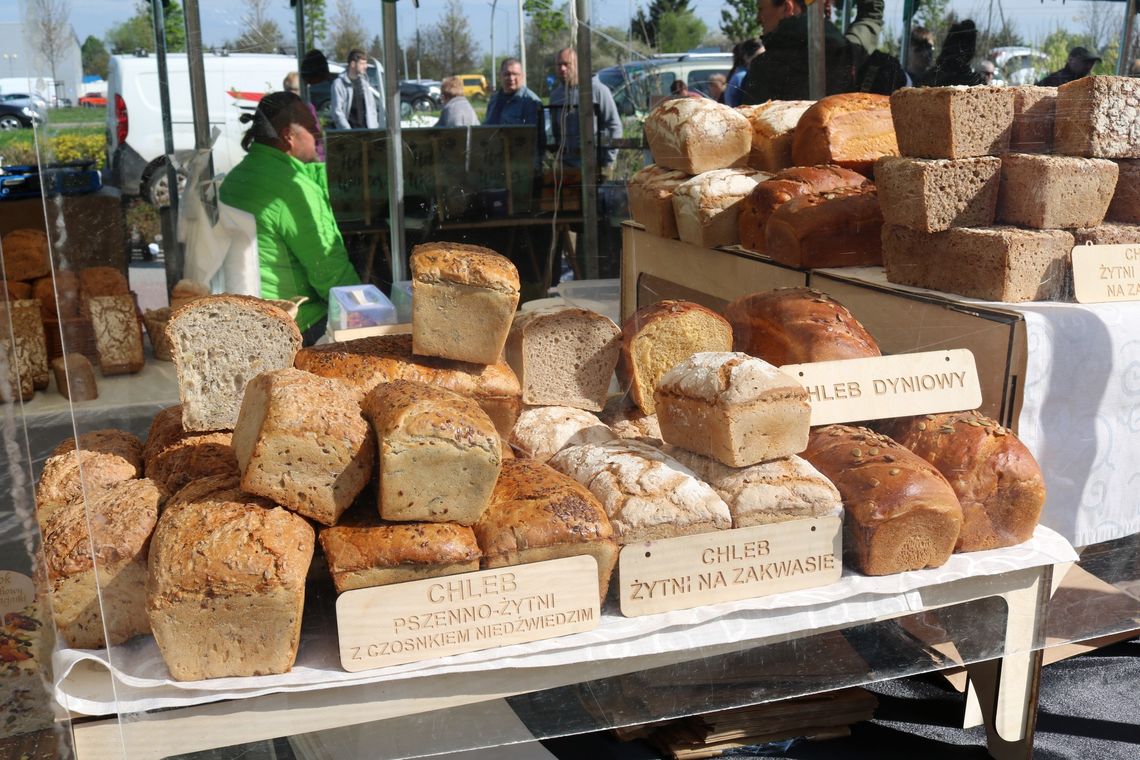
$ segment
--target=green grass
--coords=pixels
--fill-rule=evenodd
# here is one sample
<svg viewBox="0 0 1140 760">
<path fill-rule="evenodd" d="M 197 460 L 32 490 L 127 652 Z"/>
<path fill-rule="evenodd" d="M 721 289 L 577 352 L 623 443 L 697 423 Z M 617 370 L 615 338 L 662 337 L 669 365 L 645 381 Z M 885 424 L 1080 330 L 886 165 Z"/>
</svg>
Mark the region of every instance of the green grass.
<svg viewBox="0 0 1140 760">
<path fill-rule="evenodd" d="M 48 125 L 74 124 L 95 124 L 104 125 L 106 121 L 106 108 L 65 107 L 48 110 Z"/>
</svg>

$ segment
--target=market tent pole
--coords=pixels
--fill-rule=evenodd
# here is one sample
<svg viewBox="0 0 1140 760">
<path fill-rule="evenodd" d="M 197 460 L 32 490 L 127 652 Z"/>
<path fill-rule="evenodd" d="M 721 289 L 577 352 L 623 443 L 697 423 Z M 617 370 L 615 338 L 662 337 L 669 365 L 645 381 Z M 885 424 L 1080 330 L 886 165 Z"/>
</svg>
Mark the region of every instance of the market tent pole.
<svg viewBox="0 0 1140 760">
<path fill-rule="evenodd" d="M 1122 32 L 1122 38 L 1117 67 L 1117 74 L 1123 76 L 1128 74 L 1130 70 L 1135 17 L 1137 12 L 1136 0 L 1126 0 L 1125 17 Z"/>
<path fill-rule="evenodd" d="M 169 205 L 159 210 L 164 252 L 164 264 L 167 292 L 171 292 L 174 286 L 182 277 L 184 262 L 178 242 L 177 227 L 178 210 L 177 173 L 174 163 L 174 149 L 171 107 L 169 93 L 169 76 L 167 64 L 164 7 L 162 0 L 152 0 L 152 16 L 155 38 L 159 91 L 159 97 L 163 128 L 164 150 L 167 160 L 166 165 Z"/>
<path fill-rule="evenodd" d="M 211 149 L 210 129 L 201 41 L 201 30 L 198 0 L 184 0 L 184 15 L 186 31 L 187 58 L 190 83 L 190 91 L 196 150 L 201 151 Z M 212 157 L 204 170 L 202 180 L 207 181 L 213 177 Z"/>
<path fill-rule="evenodd" d="M 824 3 L 820 0 L 816 0 L 808 6 L 808 47 L 809 99 L 818 100 L 826 95 L 826 67 L 824 29 L 825 20 L 824 15 Z"/>
<path fill-rule="evenodd" d="M 584 262 L 585 279 L 596 279 L 599 274 L 599 261 L 597 201 L 598 158 L 597 149 L 597 117 L 594 110 L 593 100 L 590 22 L 590 0 L 576 0 L 577 23 L 575 28 L 578 68 L 579 100 L 578 109 L 580 146 L 583 224 L 583 232 L 579 240 L 578 259 Z"/>
<path fill-rule="evenodd" d="M 910 40 L 915 9 L 915 0 L 904 0 L 903 21 L 902 39 L 900 46 L 900 62 L 904 71 L 908 71 L 909 61 Z"/>
<path fill-rule="evenodd" d="M 518 17 L 519 39 L 519 58 L 524 78 L 527 70 L 525 35 L 525 27 L 524 0 L 518 0 Z"/>
<path fill-rule="evenodd" d="M 404 200 L 400 98 L 398 82 L 398 40 L 396 0 L 382 0 L 382 21 L 385 95 L 386 99 L 387 160 L 388 200 L 391 272 L 393 283 L 407 279 L 404 270 Z M 418 9 L 418 0 L 413 0 L 414 6 Z"/>
</svg>

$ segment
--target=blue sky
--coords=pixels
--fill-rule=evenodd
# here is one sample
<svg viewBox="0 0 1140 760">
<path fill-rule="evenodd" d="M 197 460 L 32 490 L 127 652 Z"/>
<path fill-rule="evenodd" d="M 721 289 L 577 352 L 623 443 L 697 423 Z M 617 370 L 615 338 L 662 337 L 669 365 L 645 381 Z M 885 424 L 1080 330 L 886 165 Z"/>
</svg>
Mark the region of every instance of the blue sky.
<svg viewBox="0 0 1140 760">
<path fill-rule="evenodd" d="M 1004 9 L 1030 39 L 1040 39 L 1058 25 L 1076 30 L 1083 26 L 1078 16 L 1091 4 L 1085 0 L 1001 0 Z M 72 22 L 81 41 L 90 34 L 102 37 L 112 25 L 132 16 L 138 0 L 70 0 Z M 231 0 L 198 0 L 205 45 L 217 44 L 238 35 L 245 4 Z M 495 16 L 497 53 L 513 52 L 517 44 L 518 0 L 498 0 Z M 490 47 L 491 0 L 460 0 L 471 23 L 472 34 L 485 53 Z M 625 26 L 630 15 L 648 0 L 612 0 L 606 3 L 593 0 L 594 23 Z M 353 0 L 358 13 L 364 21 L 368 37 L 380 33 L 381 0 Z M 991 0 L 952 0 L 951 6 L 960 16 L 973 18 L 983 25 L 991 7 Z M 414 32 L 416 15 L 411 0 L 398 0 L 397 9 L 401 39 L 409 39 Z M 718 25 L 723 4 L 718 0 L 693 0 L 693 8 L 711 29 Z M 418 15 L 421 29 L 437 20 L 445 6 L 444 0 L 422 0 Z M 272 14 L 287 35 L 292 31 L 292 13 L 287 0 L 272 0 Z M 24 4 L 23 0 L 0 0 L 0 21 L 17 21 Z M 887 20 L 894 29 L 900 27 L 902 0 L 887 0 Z M 1114 13 L 1123 15 L 1124 3 L 1110 3 Z M 331 17 L 335 0 L 327 0 Z M 992 5 L 995 20 L 998 6 L 995 0 Z"/>
</svg>

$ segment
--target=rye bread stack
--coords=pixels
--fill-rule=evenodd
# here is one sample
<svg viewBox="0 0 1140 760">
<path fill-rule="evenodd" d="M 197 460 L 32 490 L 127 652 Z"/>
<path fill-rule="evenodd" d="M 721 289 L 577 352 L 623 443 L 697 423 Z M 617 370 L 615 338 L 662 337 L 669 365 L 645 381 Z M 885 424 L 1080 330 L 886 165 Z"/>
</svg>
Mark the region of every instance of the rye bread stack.
<svg viewBox="0 0 1140 760">
<path fill-rule="evenodd" d="M 1087 77 L 1058 87 L 957 87 L 903 88 L 890 97 L 901 156 L 879 159 L 875 171 L 883 217 L 883 257 L 888 281 L 993 301 L 1071 300 L 1071 249 L 1075 244 L 1140 242 L 1140 126 L 1123 114 L 1140 104 L 1140 81 L 1119 77 Z"/>
</svg>

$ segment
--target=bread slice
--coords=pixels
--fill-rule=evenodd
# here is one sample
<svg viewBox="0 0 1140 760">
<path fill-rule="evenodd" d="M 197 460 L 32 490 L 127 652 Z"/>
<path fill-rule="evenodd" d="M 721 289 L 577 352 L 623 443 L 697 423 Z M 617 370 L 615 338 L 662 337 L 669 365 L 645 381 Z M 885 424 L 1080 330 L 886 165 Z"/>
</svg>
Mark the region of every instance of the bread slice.
<svg viewBox="0 0 1140 760">
<path fill-rule="evenodd" d="M 166 333 L 178 377 L 184 429 L 188 431 L 233 430 L 246 385 L 255 375 L 268 370 L 292 366 L 301 344 L 301 336 L 296 324 L 284 311 L 260 299 L 236 295 L 217 295 L 199 298 L 187 303 L 173 312 L 167 324 Z"/>
<path fill-rule="evenodd" d="M 574 408 L 552 406 L 530 408 L 522 412 L 511 435 L 510 443 L 521 455 L 544 463 L 561 450 L 567 447 L 612 440 L 618 436 L 593 413 Z"/>
<path fill-rule="evenodd" d="M 731 351 L 733 337 L 731 325 L 713 310 L 692 302 L 673 300 L 665 300 L 641 308 L 622 324 L 622 345 L 617 369 L 619 385 L 628 389 L 632 401 L 646 414 L 655 414 L 654 390 L 660 378 L 675 365 L 695 353 L 703 351 Z"/>
<path fill-rule="evenodd" d="M 574 307 L 555 307 L 516 313 L 505 348 L 505 357 L 522 384 L 523 404 L 568 406 L 597 412 L 603 408 L 618 357 L 621 331 L 609 318 L 588 310 Z"/>
</svg>

